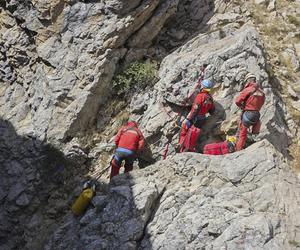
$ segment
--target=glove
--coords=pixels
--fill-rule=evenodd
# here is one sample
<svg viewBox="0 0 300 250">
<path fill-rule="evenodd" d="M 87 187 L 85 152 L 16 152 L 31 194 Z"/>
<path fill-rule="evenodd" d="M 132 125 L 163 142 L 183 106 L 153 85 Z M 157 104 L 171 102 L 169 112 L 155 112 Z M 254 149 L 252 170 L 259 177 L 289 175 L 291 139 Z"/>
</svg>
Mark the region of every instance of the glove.
<svg viewBox="0 0 300 250">
<path fill-rule="evenodd" d="M 187 128 L 189 129 L 191 127 L 191 123 L 190 120 L 186 119 L 185 118 L 184 123 L 185 123 Z"/>
</svg>

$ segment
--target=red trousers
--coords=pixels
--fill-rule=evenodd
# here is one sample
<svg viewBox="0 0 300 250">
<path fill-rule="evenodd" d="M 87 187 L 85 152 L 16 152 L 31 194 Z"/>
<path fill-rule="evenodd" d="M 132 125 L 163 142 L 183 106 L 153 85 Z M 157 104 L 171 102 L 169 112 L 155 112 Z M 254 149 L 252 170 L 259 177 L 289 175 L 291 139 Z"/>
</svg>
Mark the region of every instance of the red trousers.
<svg viewBox="0 0 300 250">
<path fill-rule="evenodd" d="M 238 140 L 236 146 L 236 151 L 242 150 L 244 148 L 246 141 L 247 137 L 248 129 L 243 123 L 243 122 L 240 121 L 239 127 L 239 131 Z M 260 119 L 256 124 L 252 126 L 252 134 L 259 134 L 261 125 Z"/>
<path fill-rule="evenodd" d="M 115 176 L 119 174 L 120 168 L 121 167 L 117 162 L 117 160 L 116 162 L 114 158 L 111 163 L 111 170 L 110 179 Z M 129 172 L 133 170 L 133 165 L 130 165 L 125 163 L 125 168 L 124 173 L 125 173 Z"/>
</svg>

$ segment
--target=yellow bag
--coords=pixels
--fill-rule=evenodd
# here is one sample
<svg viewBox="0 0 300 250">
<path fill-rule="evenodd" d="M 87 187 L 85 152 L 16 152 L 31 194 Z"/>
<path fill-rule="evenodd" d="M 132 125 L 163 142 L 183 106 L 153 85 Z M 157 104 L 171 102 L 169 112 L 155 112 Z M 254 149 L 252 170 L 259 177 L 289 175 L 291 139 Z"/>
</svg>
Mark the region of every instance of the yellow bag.
<svg viewBox="0 0 300 250">
<path fill-rule="evenodd" d="M 71 208 L 72 212 L 76 215 L 79 215 L 83 213 L 89 204 L 94 195 L 94 192 L 92 188 L 86 188 L 88 189 L 84 189 L 74 203 Z"/>
</svg>

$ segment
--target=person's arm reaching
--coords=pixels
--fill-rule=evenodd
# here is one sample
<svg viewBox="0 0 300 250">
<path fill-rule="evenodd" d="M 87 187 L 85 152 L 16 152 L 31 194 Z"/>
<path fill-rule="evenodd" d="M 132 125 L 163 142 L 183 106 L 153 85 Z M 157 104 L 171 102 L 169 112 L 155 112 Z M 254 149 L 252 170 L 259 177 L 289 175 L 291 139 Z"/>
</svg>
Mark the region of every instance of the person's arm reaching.
<svg viewBox="0 0 300 250">
<path fill-rule="evenodd" d="M 187 118 L 187 120 L 191 121 L 196 115 L 197 114 L 200 107 L 197 103 L 194 103 L 191 110 L 188 115 Z"/>
</svg>

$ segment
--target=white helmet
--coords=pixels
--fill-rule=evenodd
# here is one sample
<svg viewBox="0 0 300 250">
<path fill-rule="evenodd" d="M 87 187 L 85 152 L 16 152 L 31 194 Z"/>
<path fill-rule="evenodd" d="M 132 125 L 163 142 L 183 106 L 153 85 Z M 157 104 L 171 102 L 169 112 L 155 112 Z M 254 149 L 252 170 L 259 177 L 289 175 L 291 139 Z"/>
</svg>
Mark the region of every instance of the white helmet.
<svg viewBox="0 0 300 250">
<path fill-rule="evenodd" d="M 245 81 L 246 81 L 251 78 L 254 78 L 256 81 L 256 76 L 252 73 L 248 73 L 245 77 Z"/>
</svg>

